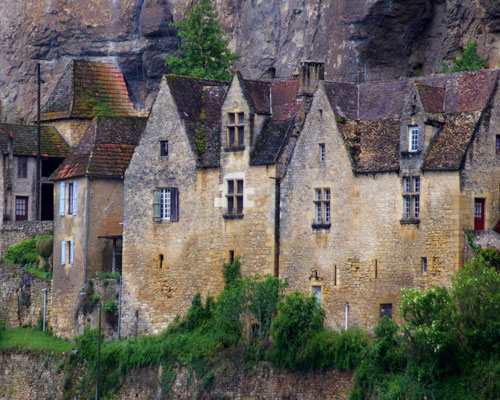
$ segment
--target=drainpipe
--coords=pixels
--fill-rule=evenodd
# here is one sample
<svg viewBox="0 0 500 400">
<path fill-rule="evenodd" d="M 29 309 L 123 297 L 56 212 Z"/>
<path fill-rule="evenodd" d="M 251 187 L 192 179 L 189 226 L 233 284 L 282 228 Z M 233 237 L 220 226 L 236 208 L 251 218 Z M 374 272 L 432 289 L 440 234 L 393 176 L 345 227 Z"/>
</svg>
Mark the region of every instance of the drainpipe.
<svg viewBox="0 0 500 400">
<path fill-rule="evenodd" d="M 121 327 L 122 307 L 122 276 L 120 276 L 119 287 L 118 309 L 118 322 L 117 335 L 117 339 L 120 339 L 121 331 Z"/>
<path fill-rule="evenodd" d="M 45 331 L 46 329 L 46 318 L 47 300 L 47 288 L 43 288 L 42 290 L 43 294 L 43 322 L 42 331 Z"/>
<path fill-rule="evenodd" d="M 274 178 L 275 180 L 275 228 L 274 239 L 275 243 L 274 266 L 274 276 L 279 278 L 279 265 L 280 243 L 280 182 L 280 178 Z"/>
<path fill-rule="evenodd" d="M 348 328 L 349 311 L 349 304 L 350 303 L 346 302 L 345 309 L 345 330 L 349 329 Z"/>
<path fill-rule="evenodd" d="M 87 270 L 88 266 L 88 250 L 89 230 L 90 208 L 90 195 L 91 177 L 87 175 L 87 179 L 86 210 L 85 235 L 84 240 L 84 283 L 87 283 L 87 278 L 88 274 Z"/>
<path fill-rule="evenodd" d="M 112 273 L 115 273 L 116 271 L 116 263 L 117 245 L 117 239 L 115 238 L 113 238 L 113 243 L 112 260 Z"/>
</svg>

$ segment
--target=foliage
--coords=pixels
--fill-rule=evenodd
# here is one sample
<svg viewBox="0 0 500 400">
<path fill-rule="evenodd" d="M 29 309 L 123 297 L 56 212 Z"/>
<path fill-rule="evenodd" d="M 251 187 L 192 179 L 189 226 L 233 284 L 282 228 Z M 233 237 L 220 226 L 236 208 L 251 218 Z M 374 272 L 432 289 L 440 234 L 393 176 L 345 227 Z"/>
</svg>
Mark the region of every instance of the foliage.
<svg viewBox="0 0 500 400">
<path fill-rule="evenodd" d="M 48 237 L 39 238 L 36 243 L 36 248 L 39 255 L 45 259 L 47 259 L 52 255 L 53 245 L 53 237 L 52 236 Z"/>
<path fill-rule="evenodd" d="M 233 262 L 228 264 L 224 263 L 223 266 L 223 273 L 225 285 L 225 289 L 229 288 L 236 280 L 241 278 L 239 257 L 236 257 Z"/>
<path fill-rule="evenodd" d="M 457 58 L 453 58 L 451 64 L 452 62 L 451 70 L 448 66 L 443 60 L 438 60 L 442 68 L 442 73 L 458 72 L 467 71 L 473 71 L 483 69 L 487 64 L 487 59 L 480 57 L 477 53 L 477 42 L 475 41 L 467 44 L 461 56 Z"/>
<path fill-rule="evenodd" d="M 43 332 L 36 328 L 20 328 L 6 329 L 2 340 L 0 344 L 0 349 L 13 349 L 23 351 L 35 351 L 48 350 L 57 353 L 65 353 L 70 351 L 72 347 L 72 343 L 64 339 L 58 338 L 53 336 L 47 331 Z"/>
<path fill-rule="evenodd" d="M 402 323 L 401 328 L 402 335 L 398 335 L 399 329 L 395 323 L 383 319 L 375 331 L 376 335 L 373 346 L 369 349 L 356 373 L 354 386 L 350 399 L 374 398 L 390 399 L 423 398 L 425 393 L 429 399 L 500 399 L 500 291 L 500 273 L 498 269 L 498 252 L 491 249 L 482 249 L 478 246 L 471 245 L 476 255 L 454 277 L 450 288 L 432 287 L 426 291 L 414 289 L 404 291 L 401 306 Z"/>
<path fill-rule="evenodd" d="M 103 312 L 109 314 L 116 314 L 118 310 L 118 308 L 116 302 L 112 301 L 108 301 L 104 302 L 102 309 Z"/>
<path fill-rule="evenodd" d="M 49 235 L 47 235 L 25 240 L 10 247 L 6 252 L 3 258 L 3 262 L 7 264 L 21 264 L 27 267 L 36 267 L 38 264 L 38 253 L 36 248 L 36 244 L 38 240 L 48 238 L 53 238 Z"/>
<path fill-rule="evenodd" d="M 230 81 L 233 63 L 239 59 L 239 55 L 231 52 L 228 48 L 229 43 L 218 19 L 218 15 L 213 6 L 213 0 L 197 0 L 192 9 L 184 9 L 185 19 L 171 25 L 178 29 L 177 36 L 182 40 L 177 49 L 179 56 L 169 56 L 166 61 L 166 66 L 175 74 L 211 79 Z"/>
<path fill-rule="evenodd" d="M 195 140 L 195 146 L 199 156 L 203 155 L 206 149 L 206 142 L 204 130 L 200 128 L 200 130 L 198 132 L 197 137 Z"/>
<path fill-rule="evenodd" d="M 121 273 L 117 272 L 113 273 L 114 272 L 105 271 L 101 271 L 97 273 L 98 278 L 104 283 L 104 281 L 109 280 L 116 280 L 117 283 L 120 283 Z"/>
</svg>

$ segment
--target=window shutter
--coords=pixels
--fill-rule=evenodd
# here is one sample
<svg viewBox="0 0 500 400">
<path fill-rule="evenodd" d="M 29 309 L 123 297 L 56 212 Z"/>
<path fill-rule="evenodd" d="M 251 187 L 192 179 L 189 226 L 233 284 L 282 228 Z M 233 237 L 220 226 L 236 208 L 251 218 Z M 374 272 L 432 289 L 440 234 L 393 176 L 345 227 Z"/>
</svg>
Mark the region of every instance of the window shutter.
<svg viewBox="0 0 500 400">
<path fill-rule="evenodd" d="M 176 223 L 179 219 L 179 204 L 178 189 L 176 188 L 171 188 L 171 221 Z"/>
<path fill-rule="evenodd" d="M 77 182 L 74 182 L 73 185 L 73 190 L 72 209 L 72 215 L 77 215 L 77 198 L 78 200 L 77 191 Z"/>
<path fill-rule="evenodd" d="M 59 214 L 60 216 L 64 216 L 65 214 L 65 182 L 60 182 L 60 190 L 59 209 Z"/>
<path fill-rule="evenodd" d="M 154 190 L 153 193 L 154 197 L 153 208 L 153 221 L 156 222 L 161 222 L 161 194 L 160 190 Z"/>
<path fill-rule="evenodd" d="M 70 242 L 70 264 L 74 264 L 74 242 L 72 239 Z"/>
<path fill-rule="evenodd" d="M 61 243 L 61 264 L 63 267 L 66 263 L 66 243 L 67 242 L 63 241 Z"/>
</svg>

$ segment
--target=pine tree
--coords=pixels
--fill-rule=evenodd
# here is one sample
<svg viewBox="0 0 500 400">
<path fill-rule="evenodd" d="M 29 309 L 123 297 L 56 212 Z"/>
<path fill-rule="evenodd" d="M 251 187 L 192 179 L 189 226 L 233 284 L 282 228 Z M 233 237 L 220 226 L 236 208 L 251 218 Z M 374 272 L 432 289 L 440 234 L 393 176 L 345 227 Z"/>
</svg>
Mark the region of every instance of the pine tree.
<svg viewBox="0 0 500 400">
<path fill-rule="evenodd" d="M 165 63 L 172 73 L 177 74 L 211 79 L 230 80 L 233 63 L 241 57 L 237 54 L 233 53 L 227 47 L 229 43 L 218 19 L 218 15 L 213 6 L 213 0 L 198 0 L 191 9 L 184 9 L 185 18 L 173 24 L 178 30 L 177 35 L 181 40 L 177 51 L 179 56 L 169 56 Z"/>
</svg>

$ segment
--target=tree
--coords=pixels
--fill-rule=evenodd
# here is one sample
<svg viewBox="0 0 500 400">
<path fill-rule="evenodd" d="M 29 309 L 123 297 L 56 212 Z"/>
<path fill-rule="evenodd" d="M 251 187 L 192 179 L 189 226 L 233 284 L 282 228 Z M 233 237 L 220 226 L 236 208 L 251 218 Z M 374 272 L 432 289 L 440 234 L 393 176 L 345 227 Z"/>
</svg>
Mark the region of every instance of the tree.
<svg viewBox="0 0 500 400">
<path fill-rule="evenodd" d="M 167 59 L 165 64 L 174 74 L 191 76 L 211 79 L 230 80 L 233 63 L 241 57 L 237 54 L 233 53 L 227 47 L 229 43 L 218 19 L 218 15 L 213 6 L 213 0 L 198 0 L 192 9 L 184 9 L 185 19 L 174 23 L 173 27 L 178 29 L 177 36 L 182 40 L 177 49 L 179 57 L 170 55 Z"/>
<path fill-rule="evenodd" d="M 468 43 L 465 48 L 461 57 L 459 58 L 453 58 L 451 70 L 443 60 L 439 60 L 442 68 L 442 72 L 445 73 L 453 72 L 472 71 L 479 70 L 483 68 L 487 65 L 487 59 L 480 57 L 477 53 L 477 43 L 476 41 Z"/>
</svg>

